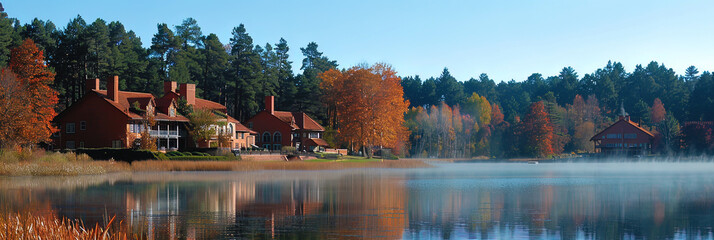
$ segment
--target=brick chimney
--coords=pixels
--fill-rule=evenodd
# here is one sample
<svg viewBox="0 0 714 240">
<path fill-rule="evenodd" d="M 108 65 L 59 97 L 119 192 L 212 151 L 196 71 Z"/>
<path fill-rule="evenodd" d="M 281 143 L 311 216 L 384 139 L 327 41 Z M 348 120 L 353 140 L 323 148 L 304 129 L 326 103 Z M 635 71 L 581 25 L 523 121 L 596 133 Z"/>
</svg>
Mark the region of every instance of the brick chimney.
<svg viewBox="0 0 714 240">
<path fill-rule="evenodd" d="M 265 99 L 265 110 L 271 114 L 274 114 L 274 96 L 266 96 Z"/>
<path fill-rule="evenodd" d="M 97 77 L 96 79 L 86 79 L 86 92 L 88 93 L 92 91 L 93 90 L 99 90 L 99 85 L 100 81 Z"/>
<path fill-rule="evenodd" d="M 164 94 L 166 94 L 170 92 L 175 92 L 177 87 L 177 83 L 174 81 L 165 81 L 164 84 Z"/>
<path fill-rule="evenodd" d="M 184 98 L 187 102 L 188 105 L 195 105 L 195 84 L 191 84 L 183 83 L 181 85 L 180 83 L 180 88 L 179 92 L 180 96 Z"/>
<path fill-rule="evenodd" d="M 107 80 L 107 97 L 111 100 L 115 102 L 118 102 L 118 97 L 119 93 L 118 89 L 119 81 L 118 76 L 112 76 L 114 77 L 109 77 Z"/>
</svg>

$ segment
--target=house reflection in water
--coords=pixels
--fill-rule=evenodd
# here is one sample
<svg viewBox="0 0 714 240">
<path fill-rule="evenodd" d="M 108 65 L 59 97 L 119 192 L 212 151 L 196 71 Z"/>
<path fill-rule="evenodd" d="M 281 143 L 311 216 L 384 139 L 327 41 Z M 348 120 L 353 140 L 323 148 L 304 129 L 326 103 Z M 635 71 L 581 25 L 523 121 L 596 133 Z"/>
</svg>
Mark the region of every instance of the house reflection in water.
<svg viewBox="0 0 714 240">
<path fill-rule="evenodd" d="M 300 237 L 315 238 L 344 238 L 351 235 L 357 238 L 381 236 L 391 238 L 401 238 L 404 229 L 408 225 L 405 210 L 406 198 L 403 184 L 385 184 L 384 180 L 357 177 L 353 179 L 330 182 L 308 180 L 293 180 L 264 182 L 247 180 L 210 183 L 202 183 L 200 187 L 189 183 L 175 183 L 149 184 L 140 191 L 128 191 L 125 196 L 126 217 L 134 232 L 149 237 L 166 236 L 170 239 L 178 238 L 197 239 L 214 238 L 224 236 L 270 238 Z"/>
</svg>

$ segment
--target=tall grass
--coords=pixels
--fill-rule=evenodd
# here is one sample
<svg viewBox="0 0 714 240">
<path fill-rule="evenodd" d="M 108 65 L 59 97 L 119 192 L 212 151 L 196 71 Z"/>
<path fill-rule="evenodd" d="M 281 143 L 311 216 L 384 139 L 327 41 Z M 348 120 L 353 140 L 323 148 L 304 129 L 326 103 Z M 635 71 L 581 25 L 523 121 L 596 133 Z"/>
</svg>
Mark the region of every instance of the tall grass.
<svg viewBox="0 0 714 240">
<path fill-rule="evenodd" d="M 0 239 L 16 239 L 20 240 L 29 239 L 77 239 L 81 240 L 85 239 L 90 240 L 103 239 L 107 240 L 118 239 L 128 239 L 127 233 L 126 229 L 121 222 L 116 223 L 113 216 L 106 226 L 101 227 L 97 224 L 94 226 L 84 226 L 83 222 L 79 221 L 74 221 L 64 218 L 60 219 L 52 216 L 36 216 L 29 212 L 27 213 L 7 213 L 0 215 Z"/>
<path fill-rule="evenodd" d="M 64 176 L 87 175 L 92 175 L 123 171 L 130 171 L 130 165 L 122 162 L 94 161 L 85 154 L 50 152 L 42 150 L 30 150 L 26 149 L 21 151 L 4 149 L 6 150 L 0 150 L 0 175 L 19 176 Z"/>
</svg>

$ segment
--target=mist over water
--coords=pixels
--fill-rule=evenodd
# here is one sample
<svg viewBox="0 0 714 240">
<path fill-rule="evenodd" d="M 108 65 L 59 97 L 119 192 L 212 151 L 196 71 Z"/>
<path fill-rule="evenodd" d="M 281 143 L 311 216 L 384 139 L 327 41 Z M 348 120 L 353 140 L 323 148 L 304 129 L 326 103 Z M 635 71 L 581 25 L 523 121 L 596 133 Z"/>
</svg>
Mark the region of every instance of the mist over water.
<svg viewBox="0 0 714 240">
<path fill-rule="evenodd" d="M 157 239 L 182 238 L 349 238 L 414 239 L 434 238 L 523 239 L 620 239 L 625 238 L 672 239 L 713 239 L 712 226 L 714 222 L 714 163 L 707 161 L 662 160 L 633 162 L 624 160 L 585 163 L 567 162 L 531 164 L 521 163 L 433 163 L 435 168 L 413 169 L 367 169 L 328 171 L 268 171 L 241 173 L 230 172 L 208 173 L 196 172 L 174 173 L 144 173 L 73 177 L 0 178 L 0 200 L 3 209 L 42 212 L 83 219 L 86 223 L 101 222 L 105 214 L 116 215 L 142 236 L 153 236 Z"/>
</svg>

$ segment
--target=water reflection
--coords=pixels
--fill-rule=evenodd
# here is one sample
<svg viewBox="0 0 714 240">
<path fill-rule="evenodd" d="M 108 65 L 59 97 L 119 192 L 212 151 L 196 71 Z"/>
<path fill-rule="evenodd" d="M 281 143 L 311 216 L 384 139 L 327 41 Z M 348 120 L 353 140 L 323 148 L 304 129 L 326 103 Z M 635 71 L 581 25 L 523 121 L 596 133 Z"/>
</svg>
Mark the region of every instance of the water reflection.
<svg viewBox="0 0 714 240">
<path fill-rule="evenodd" d="M 468 238 L 491 239 L 514 238 L 568 239 L 675 238 L 714 238 L 711 226 L 714 220 L 714 166 L 708 163 L 686 164 L 545 164 L 535 165 L 495 163 L 491 164 L 445 164 L 433 169 L 395 170 L 370 169 L 342 171 L 272 171 L 241 173 L 146 173 L 72 177 L 0 178 L 0 208 L 9 211 L 28 211 L 83 220 L 87 224 L 102 223 L 107 217 L 115 215 L 137 235 L 149 239 L 294 238 L 346 239 L 353 238 L 436 238 L 455 239 Z"/>
</svg>

